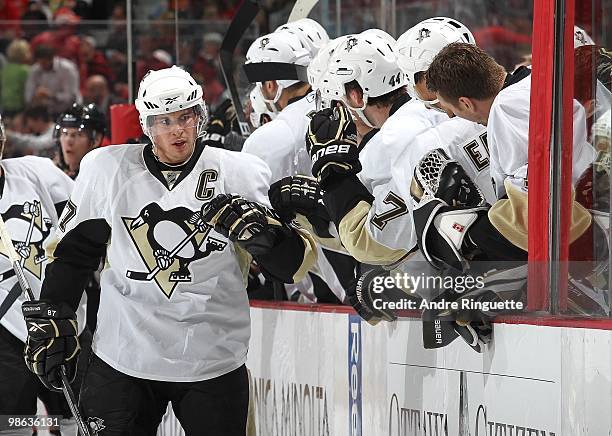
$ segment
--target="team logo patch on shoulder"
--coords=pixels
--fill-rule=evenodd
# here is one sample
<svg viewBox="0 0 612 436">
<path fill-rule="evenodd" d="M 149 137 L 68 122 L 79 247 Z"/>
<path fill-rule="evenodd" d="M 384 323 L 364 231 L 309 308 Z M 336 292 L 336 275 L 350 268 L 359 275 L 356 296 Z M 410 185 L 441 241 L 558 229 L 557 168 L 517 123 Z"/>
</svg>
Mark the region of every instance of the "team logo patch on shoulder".
<svg viewBox="0 0 612 436">
<path fill-rule="evenodd" d="M 126 275 L 129 279 L 140 281 L 154 281 L 163 293 L 170 298 L 179 282 L 192 282 L 192 275 L 189 269 L 190 264 L 205 258 L 217 251 L 222 251 L 226 246 L 228 242 L 210 236 L 211 227 L 200 219 L 200 211 L 195 212 L 185 207 L 177 207 L 166 211 L 156 203 L 150 203 L 144 207 L 136 217 L 121 217 L 124 225 L 145 264 L 143 270 L 127 270 Z"/>
<path fill-rule="evenodd" d="M 43 210 L 38 199 L 31 202 L 27 201 L 22 204 L 12 204 L 2 215 L 16 251 L 20 258 L 20 262 L 23 267 L 39 279 L 41 278 L 43 264 L 47 259 L 43 246 L 43 243 L 50 234 L 52 227 L 52 223 L 50 219 L 43 216 Z M 5 272 L 0 272 L 0 282 L 13 276 L 15 272 L 11 269 Z M 3 244 L 0 244 L 0 253 L 8 259 L 8 254 L 5 249 Z"/>
</svg>

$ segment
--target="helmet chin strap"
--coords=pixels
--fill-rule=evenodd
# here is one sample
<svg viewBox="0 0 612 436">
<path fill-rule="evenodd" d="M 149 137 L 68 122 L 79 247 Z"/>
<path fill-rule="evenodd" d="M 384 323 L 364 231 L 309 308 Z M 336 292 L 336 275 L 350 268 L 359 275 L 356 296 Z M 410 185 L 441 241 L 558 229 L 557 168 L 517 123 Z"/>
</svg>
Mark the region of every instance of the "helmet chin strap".
<svg viewBox="0 0 612 436">
<path fill-rule="evenodd" d="M 363 95 L 363 105 L 360 107 L 354 107 L 350 105 L 346 99 L 346 97 L 343 99 L 345 104 L 350 110 L 354 111 L 363 123 L 367 126 L 371 128 L 377 128 L 370 121 L 367 117 L 365 113 L 365 109 L 367 105 L 367 95 Z"/>
<path fill-rule="evenodd" d="M 284 88 L 277 82 L 277 88 L 276 93 L 273 99 L 271 100 L 266 98 L 264 93 L 263 90 L 263 84 L 260 82 L 258 82 L 258 86 L 260 87 L 261 94 L 264 101 L 266 103 L 273 109 L 274 113 L 276 113 L 280 112 L 279 107 L 278 109 L 277 103 L 281 96 L 282 92 Z"/>
</svg>

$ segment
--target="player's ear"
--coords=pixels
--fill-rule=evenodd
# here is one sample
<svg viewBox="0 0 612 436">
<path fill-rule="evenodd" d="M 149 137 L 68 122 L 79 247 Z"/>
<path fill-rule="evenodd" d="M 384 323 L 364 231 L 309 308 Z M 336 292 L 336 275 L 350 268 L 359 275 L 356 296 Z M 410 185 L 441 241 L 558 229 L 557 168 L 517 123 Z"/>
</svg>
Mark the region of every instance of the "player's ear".
<svg viewBox="0 0 612 436">
<path fill-rule="evenodd" d="M 476 105 L 474 101 L 468 97 L 459 97 L 457 102 L 457 106 L 463 111 L 471 112 L 475 112 L 476 110 Z"/>
<path fill-rule="evenodd" d="M 262 90 L 265 94 L 263 95 L 269 96 L 273 96 L 267 98 L 272 99 L 276 94 L 278 87 L 278 85 L 276 81 L 272 80 L 273 81 L 266 81 L 262 82 Z"/>
<path fill-rule="evenodd" d="M 347 95 L 347 99 L 350 104 L 350 106 L 357 108 L 359 108 L 363 107 L 363 93 L 358 89 L 352 88 L 348 90 Z"/>
</svg>

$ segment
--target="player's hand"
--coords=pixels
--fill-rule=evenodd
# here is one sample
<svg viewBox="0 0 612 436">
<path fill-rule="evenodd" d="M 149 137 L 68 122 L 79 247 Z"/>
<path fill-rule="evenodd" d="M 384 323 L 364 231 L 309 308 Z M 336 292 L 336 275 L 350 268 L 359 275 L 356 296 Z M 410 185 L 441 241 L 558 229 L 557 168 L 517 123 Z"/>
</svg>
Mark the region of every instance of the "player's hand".
<svg viewBox="0 0 612 436">
<path fill-rule="evenodd" d="M 38 300 L 23 303 L 22 309 L 26 324 L 28 335 L 24 351 L 24 357 L 26 365 L 30 371 L 37 375 L 43 384 L 52 391 L 61 391 L 61 379 L 60 366 L 65 366 L 69 382 L 74 379 L 76 372 L 77 357 L 80 351 L 76 314 L 65 303 L 53 304 Z"/>
<path fill-rule="evenodd" d="M 447 206 L 465 206 L 472 207 L 483 206 L 486 202 L 484 196 L 477 185 L 473 182 L 462 166 L 448 156 L 443 149 L 434 149 L 426 154 L 419 162 L 415 168 L 410 190 L 417 209 L 434 198 L 442 200 Z"/>
<path fill-rule="evenodd" d="M 379 309 L 375 307 L 375 302 L 378 307 L 381 307 L 381 303 L 391 301 L 384 289 L 380 290 L 377 284 L 383 279 L 389 276 L 389 273 L 379 268 L 375 268 L 365 273 L 356 281 L 355 286 L 351 286 L 347 291 L 348 300 L 351 305 L 359 315 L 363 319 L 372 325 L 376 325 L 382 320 L 390 322 L 396 320 L 397 316 L 394 311 L 387 309 Z"/>
<path fill-rule="evenodd" d="M 295 218 L 296 213 L 306 216 L 315 215 L 330 221 L 329 215 L 323 203 L 323 192 L 317 180 L 307 176 L 297 175 L 295 176 L 285 177 L 271 185 L 268 194 L 271 204 L 275 211 L 284 219 L 289 220 Z"/>
<path fill-rule="evenodd" d="M 220 104 L 219 104 L 215 110 L 211 115 L 206 131 L 207 133 L 214 134 L 218 134 L 222 136 L 228 135 L 237 119 L 236 111 L 230 99 L 227 99 Z"/>
<path fill-rule="evenodd" d="M 252 255 L 267 254 L 276 244 L 279 230 L 283 228 L 281 218 L 275 213 L 266 207 L 254 202 L 249 201 L 237 195 L 220 194 L 202 207 L 202 216 L 205 222 L 214 227 L 216 231 L 227 237 L 231 241 L 239 244 Z"/>
<path fill-rule="evenodd" d="M 331 174 L 355 174 L 361 170 L 356 141 L 356 128 L 349 111 L 346 107 L 340 105 L 333 108 L 323 109 L 315 114 L 311 119 L 306 137 L 307 149 L 312 159 L 312 174 L 320 181 L 324 182 Z"/>
</svg>

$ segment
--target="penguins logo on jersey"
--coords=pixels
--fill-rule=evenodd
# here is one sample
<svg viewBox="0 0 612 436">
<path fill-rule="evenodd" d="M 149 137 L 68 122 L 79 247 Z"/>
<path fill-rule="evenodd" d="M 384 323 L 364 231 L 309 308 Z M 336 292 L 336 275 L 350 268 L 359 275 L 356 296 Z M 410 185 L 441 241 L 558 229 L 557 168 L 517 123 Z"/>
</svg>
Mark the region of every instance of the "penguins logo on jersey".
<svg viewBox="0 0 612 436">
<path fill-rule="evenodd" d="M 423 28 L 419 30 L 419 35 L 417 39 L 419 42 L 420 43 L 425 39 L 429 37 L 430 37 L 431 32 L 429 29 Z"/>
<path fill-rule="evenodd" d="M 346 43 L 345 50 L 349 53 L 351 49 L 356 46 L 358 42 L 356 38 L 349 38 Z"/>
<path fill-rule="evenodd" d="M 185 207 L 176 207 L 167 211 L 162 209 L 157 203 L 150 203 L 144 207 L 136 217 L 121 217 L 126 229 L 138 251 L 146 269 L 142 271 L 127 270 L 126 276 L 132 280 L 143 281 L 154 281 L 163 293 L 170 298 L 178 283 L 192 281 L 192 275 L 189 269 L 191 263 L 207 257 L 214 252 L 223 250 L 228 242 L 210 236 L 211 227 L 200 220 L 200 211 L 195 212 Z"/>
<path fill-rule="evenodd" d="M 265 37 L 267 38 L 262 38 L 260 42 L 260 47 L 258 47 L 262 50 L 265 49 L 265 46 L 268 45 L 269 41 L 269 38 Z"/>
<path fill-rule="evenodd" d="M 52 226 L 51 220 L 43 216 L 43 211 L 39 201 L 35 200 L 31 202 L 26 201 L 22 204 L 12 204 L 2 215 L 3 220 L 5 221 L 8 232 L 11 236 L 15 250 L 21 259 L 22 266 L 40 280 L 42 273 L 43 263 L 47 259 L 43 247 L 44 240 L 49 236 Z M 8 254 L 2 244 L 0 244 L 0 253 L 8 258 Z"/>
</svg>

